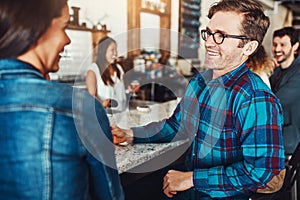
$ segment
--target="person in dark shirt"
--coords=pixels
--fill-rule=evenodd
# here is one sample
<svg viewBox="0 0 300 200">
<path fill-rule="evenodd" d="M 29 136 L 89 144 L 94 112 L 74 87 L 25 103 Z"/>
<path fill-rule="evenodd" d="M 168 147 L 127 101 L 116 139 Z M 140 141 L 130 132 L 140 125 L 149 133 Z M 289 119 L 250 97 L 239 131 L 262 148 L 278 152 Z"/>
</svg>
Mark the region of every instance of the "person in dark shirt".
<svg viewBox="0 0 300 200">
<path fill-rule="evenodd" d="M 283 108 L 284 116 L 283 135 L 284 139 L 285 153 L 288 154 L 292 154 L 300 140 L 300 72 L 300 57 L 298 56 L 299 40 L 299 33 L 295 28 L 291 27 L 285 27 L 275 31 L 273 35 L 273 41 L 272 52 L 274 56 L 275 61 L 280 65 L 275 68 L 273 75 L 270 78 L 271 88 L 275 95 L 279 98 Z"/>
</svg>

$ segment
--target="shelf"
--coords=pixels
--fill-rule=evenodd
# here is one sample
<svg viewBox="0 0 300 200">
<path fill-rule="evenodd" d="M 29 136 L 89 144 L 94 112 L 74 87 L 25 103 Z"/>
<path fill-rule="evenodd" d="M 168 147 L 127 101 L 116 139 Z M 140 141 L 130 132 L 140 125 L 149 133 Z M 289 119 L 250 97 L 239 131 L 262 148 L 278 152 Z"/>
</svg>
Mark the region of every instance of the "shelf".
<svg viewBox="0 0 300 200">
<path fill-rule="evenodd" d="M 67 29 L 73 30 L 86 31 L 90 31 L 93 30 L 84 26 L 81 26 L 70 24 L 67 26 Z"/>
<path fill-rule="evenodd" d="M 168 16 L 171 14 L 168 12 L 161 12 L 157 10 L 154 10 L 146 8 L 141 8 L 141 10 L 139 11 L 149 13 L 162 16 Z"/>
<path fill-rule="evenodd" d="M 107 34 L 111 32 L 110 30 L 98 30 L 92 29 L 92 31 L 91 29 L 92 33 L 98 33 Z"/>
</svg>

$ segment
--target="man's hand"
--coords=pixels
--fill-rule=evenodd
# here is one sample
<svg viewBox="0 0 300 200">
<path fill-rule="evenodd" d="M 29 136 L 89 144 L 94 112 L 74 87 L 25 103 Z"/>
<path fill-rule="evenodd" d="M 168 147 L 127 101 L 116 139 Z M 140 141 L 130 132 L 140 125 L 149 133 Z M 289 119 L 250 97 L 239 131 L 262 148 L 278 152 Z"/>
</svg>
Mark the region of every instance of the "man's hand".
<svg viewBox="0 0 300 200">
<path fill-rule="evenodd" d="M 165 174 L 163 185 L 164 194 L 170 198 L 174 196 L 173 195 L 177 194 L 178 191 L 184 191 L 190 189 L 192 186 L 193 188 L 193 172 L 184 172 L 173 170 L 169 170 L 166 175 Z"/>
<path fill-rule="evenodd" d="M 130 129 L 122 129 L 116 126 L 111 126 L 111 128 L 113 136 L 113 140 L 114 144 L 118 144 L 120 143 L 127 142 L 131 144 L 133 140 L 133 131 Z"/>
</svg>

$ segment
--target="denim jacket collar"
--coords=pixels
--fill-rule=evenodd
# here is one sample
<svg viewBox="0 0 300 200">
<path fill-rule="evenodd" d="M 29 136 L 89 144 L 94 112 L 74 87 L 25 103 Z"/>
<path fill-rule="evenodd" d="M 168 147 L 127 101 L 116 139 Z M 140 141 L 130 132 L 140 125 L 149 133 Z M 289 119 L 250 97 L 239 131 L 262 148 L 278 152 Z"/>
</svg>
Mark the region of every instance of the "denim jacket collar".
<svg viewBox="0 0 300 200">
<path fill-rule="evenodd" d="M 33 78 L 44 79 L 43 75 L 34 67 L 30 64 L 16 59 L 0 59 L 0 79 L 14 79 L 22 77 L 23 78 Z"/>
</svg>

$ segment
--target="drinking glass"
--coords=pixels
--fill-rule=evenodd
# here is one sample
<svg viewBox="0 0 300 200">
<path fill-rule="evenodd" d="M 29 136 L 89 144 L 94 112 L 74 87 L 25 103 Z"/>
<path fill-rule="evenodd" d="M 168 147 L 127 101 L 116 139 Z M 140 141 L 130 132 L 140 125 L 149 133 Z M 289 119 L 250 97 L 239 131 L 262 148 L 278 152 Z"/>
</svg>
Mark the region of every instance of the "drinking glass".
<svg viewBox="0 0 300 200">
<path fill-rule="evenodd" d="M 134 98 L 135 97 L 137 96 L 137 92 L 139 91 L 140 87 L 140 82 L 137 80 L 133 80 L 130 84 L 130 89 Z"/>
</svg>

